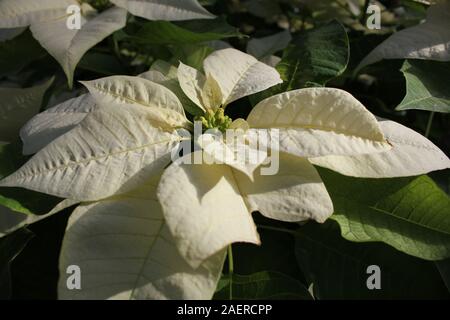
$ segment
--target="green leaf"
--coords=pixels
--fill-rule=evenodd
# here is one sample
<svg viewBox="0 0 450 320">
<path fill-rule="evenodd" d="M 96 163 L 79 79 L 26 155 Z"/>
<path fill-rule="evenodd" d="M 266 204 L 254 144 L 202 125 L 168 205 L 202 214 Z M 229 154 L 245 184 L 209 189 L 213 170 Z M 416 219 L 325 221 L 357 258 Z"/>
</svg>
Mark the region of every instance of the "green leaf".
<svg viewBox="0 0 450 320">
<path fill-rule="evenodd" d="M 228 275 L 222 275 L 218 282 L 215 293 L 216 292 L 217 293 L 223 290 L 225 290 L 225 287 L 230 285 L 230 283 Z"/>
<path fill-rule="evenodd" d="M 30 218 L 31 216 L 13 211 L 1 205 L 0 206 L 0 238 L 4 237 L 5 235 L 9 234 L 27 224 L 27 218 Z"/>
<path fill-rule="evenodd" d="M 203 110 L 198 107 L 190 98 L 188 98 L 181 88 L 178 80 L 177 73 L 177 68 L 166 62 L 161 60 L 156 60 L 152 65 L 150 71 L 150 77 L 147 72 L 140 76 L 142 76 L 151 81 L 156 82 L 164 86 L 173 92 L 178 98 L 182 104 L 184 109 L 191 115 L 203 115 Z M 153 72 L 158 72 L 164 76 L 163 80 L 153 78 L 151 74 Z M 184 59 L 181 58 L 176 61 L 178 63 Z"/>
<path fill-rule="evenodd" d="M 58 204 L 61 200 L 61 199 L 54 197 L 29 190 L 18 188 L 12 188 L 0 187 L 0 204 L 16 212 L 27 214 L 44 214 L 48 212 Z M 20 143 L 16 142 L 11 144 L 0 145 L 0 180 L 17 170 L 23 164 L 27 161 L 28 157 L 23 156 L 21 151 L 22 147 Z"/>
<path fill-rule="evenodd" d="M 294 249 L 295 244 L 294 239 L 290 234 L 262 228 L 258 228 L 261 240 L 261 246 L 245 243 L 237 243 L 233 244 L 234 269 L 234 273 L 243 277 L 248 276 L 267 273 L 277 275 L 281 274 L 283 278 L 287 277 L 302 287 L 302 292 L 305 287 L 305 279 L 296 261 Z M 279 227 L 289 226 L 290 224 L 284 223 L 263 217 L 262 215 L 256 213 L 252 215 L 257 225 L 261 225 Z M 220 293 L 221 298 L 229 299 L 229 279 L 228 275 L 223 275 L 217 288 L 217 292 L 224 290 L 226 291 Z M 237 291 L 233 289 L 233 295 L 241 291 Z M 217 294 L 216 298 L 220 298 Z"/>
<path fill-rule="evenodd" d="M 296 258 L 294 252 L 294 242 L 292 236 L 286 233 L 266 229 L 262 228 L 258 228 L 258 232 L 261 240 L 261 245 L 257 246 L 246 243 L 237 243 L 233 244 L 233 254 L 235 262 L 234 267 L 234 273 L 242 275 L 248 275 L 264 271 L 272 271 L 284 274 L 293 278 L 303 283 L 306 283 L 301 271 L 296 262 Z M 258 213 L 253 213 L 253 219 L 257 225 L 280 227 L 290 226 L 290 224 L 283 223 L 275 220 L 266 218 Z M 244 260 L 246 263 L 239 263 Z M 276 259 L 272 258 L 276 255 Z"/>
<path fill-rule="evenodd" d="M 301 88 L 323 86 L 332 79 L 342 74 L 346 69 L 349 61 L 350 53 L 349 39 L 344 27 L 337 21 L 333 20 L 327 24 L 316 28 L 305 31 L 291 41 L 291 45 L 285 49 L 281 61 L 277 64 L 276 69 L 280 73 L 283 83 L 272 87 L 262 92 L 250 96 L 250 101 L 253 106 L 264 99 L 279 93 Z"/>
<path fill-rule="evenodd" d="M 359 242 L 382 241 L 405 253 L 428 260 L 439 260 L 450 257 L 450 199 L 428 176 L 388 179 L 366 179 L 346 177 L 325 169 L 318 169 L 333 201 L 335 212 L 331 218 L 339 223 L 343 237 L 351 241 Z"/>
<path fill-rule="evenodd" d="M 313 85 L 324 85 L 330 80 L 342 74 L 345 70 L 349 60 L 349 41 L 344 27 L 334 19 L 332 22 L 314 29 L 308 30 L 301 34 L 292 41 L 293 45 L 286 49 L 281 61 L 276 67 L 285 82 L 283 89 L 286 91 Z"/>
<path fill-rule="evenodd" d="M 10 40 L 4 42 L 0 42 L 0 77 L 14 73 L 19 71 L 33 61 L 43 57 L 47 54 L 37 41 L 32 37 L 31 32 L 27 31 Z"/>
<path fill-rule="evenodd" d="M 15 142 L 13 143 L 9 143 L 0 145 L 0 179 L 1 179 L 12 173 L 19 167 L 26 162 L 27 158 L 26 156 L 22 155 L 22 146 L 20 142 Z"/>
<path fill-rule="evenodd" d="M 34 214 L 39 215 L 44 214 L 50 211 L 60 202 L 62 201 L 62 199 L 43 194 L 29 190 L 17 188 L 0 188 L 0 204 L 16 212 L 27 214 Z"/>
<path fill-rule="evenodd" d="M 220 19 L 208 20 L 193 20 L 174 23 L 175 22 L 161 21 L 152 21 L 146 22 L 143 26 L 132 38 L 144 43 L 148 44 L 167 45 L 172 44 L 177 45 L 204 42 L 239 36 L 240 34 L 237 29 L 227 24 L 225 19 L 218 18 Z"/>
<path fill-rule="evenodd" d="M 0 299 L 9 299 L 11 294 L 11 274 L 10 267 L 11 263 L 20 253 L 24 248 L 28 242 L 34 235 L 32 232 L 25 228 L 21 228 L 13 233 L 1 239 L 0 240 Z"/>
<path fill-rule="evenodd" d="M 299 228 L 296 240 L 296 252 L 299 264 L 309 280 L 313 285 L 314 296 L 319 299 L 448 299 L 450 296 L 433 263 L 415 258 L 404 254 L 382 243 L 354 243 L 341 238 L 339 234 L 339 228 L 335 222 L 329 221 L 322 225 L 312 222 Z M 367 273 L 367 268 L 373 264 L 380 268 L 380 279 L 381 289 L 368 290 L 367 281 L 371 273 Z"/>
<path fill-rule="evenodd" d="M 406 60 L 401 70 L 405 76 L 406 82 L 406 95 L 396 110 L 402 110 L 415 109 L 448 113 L 450 112 L 450 92 L 448 88 L 450 81 L 450 62 L 444 62 L 421 60 Z"/>
<path fill-rule="evenodd" d="M 90 71 L 95 72 L 102 75 L 113 75 L 122 74 L 122 75 L 127 73 L 123 66 L 120 63 L 117 58 L 109 54 L 99 53 L 93 52 L 89 53 L 89 51 L 81 60 L 79 64 L 78 63 L 78 68 Z"/>
<path fill-rule="evenodd" d="M 72 209 L 68 209 L 26 227 L 36 235 L 28 243 L 24 249 L 13 261 L 11 266 L 12 274 L 12 286 L 13 284 L 12 297 L 13 300 L 56 300 L 57 284 L 59 276 L 58 266 L 59 260 L 60 250 L 68 219 Z"/>
<path fill-rule="evenodd" d="M 0 141 L 12 141 L 17 138 L 19 135 L 20 128 L 40 110 L 45 93 L 53 82 L 54 78 L 52 78 L 47 81 L 39 85 L 28 88 L 0 88 L 0 119 L 3 123 L 0 127 Z"/>
<path fill-rule="evenodd" d="M 186 44 L 184 45 L 177 46 L 172 49 L 173 58 L 172 59 L 173 64 L 178 66 L 179 62 L 180 61 L 187 65 L 188 65 L 198 70 L 203 70 L 203 62 L 206 57 L 214 51 L 212 48 L 206 45 L 196 45 Z"/>
<path fill-rule="evenodd" d="M 287 299 L 312 300 L 312 298 L 306 287 L 302 283 L 295 279 L 278 272 L 264 271 L 245 276 L 234 274 L 231 278 L 228 276 L 224 276 L 222 283 L 222 289 L 215 294 L 214 298 L 222 300 L 229 299 L 230 297 L 230 286 L 232 290 L 232 299 L 247 300 L 272 299 Z"/>
</svg>

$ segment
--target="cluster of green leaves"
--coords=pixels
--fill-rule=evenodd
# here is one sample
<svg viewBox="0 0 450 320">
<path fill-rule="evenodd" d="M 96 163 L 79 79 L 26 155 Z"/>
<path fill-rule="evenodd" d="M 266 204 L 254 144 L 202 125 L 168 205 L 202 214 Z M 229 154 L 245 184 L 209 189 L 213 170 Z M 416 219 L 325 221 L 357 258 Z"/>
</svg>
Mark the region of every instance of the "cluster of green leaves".
<svg viewBox="0 0 450 320">
<path fill-rule="evenodd" d="M 426 176 L 389 179 L 367 179 L 346 177 L 324 169 L 319 170 L 333 201 L 336 210 L 331 220 L 322 225 L 310 222 L 304 225 L 277 223 L 258 216 L 257 220 L 262 240 L 262 247 L 239 244 L 233 246 L 234 270 L 225 271 L 216 292 L 216 299 L 340 299 L 445 298 L 449 298 L 450 267 L 450 201 L 447 193 L 450 183 L 448 172 L 440 172 L 431 178 Z M 247 99 L 236 101 L 227 111 L 232 118 L 244 117 L 257 102 L 276 93 L 312 86 L 336 86 L 351 92 L 377 114 L 395 119 L 424 132 L 428 123 L 428 113 L 420 111 L 403 112 L 412 109 L 437 112 L 429 137 L 448 153 L 449 120 L 445 113 L 450 113 L 449 62 L 406 59 L 379 62 L 365 68 L 366 77 L 355 75 L 358 64 L 370 51 L 388 37 L 383 34 L 368 35 L 354 25 L 362 18 L 347 9 L 329 19 L 330 9 L 302 6 L 299 13 L 289 1 L 247 1 L 245 10 L 217 0 L 210 9 L 222 18 L 181 22 L 149 21 L 132 18 L 125 29 L 115 33 L 95 47 L 80 61 L 75 79 L 91 79 L 114 74 L 137 74 L 147 70 L 155 61 L 162 60 L 175 64 L 179 61 L 200 69 L 204 58 L 216 48 L 231 45 L 244 50 L 249 40 L 281 32 L 279 27 L 286 19 L 293 34 L 288 46 L 274 46 L 267 55 L 278 54 L 281 58 L 276 67 L 285 82 Z M 58 250 L 68 214 L 62 214 L 30 227 L 36 236 L 24 227 L 0 239 L 0 297 L 55 298 Z M 63 74 L 58 65 L 32 37 L 28 30 L 16 37 L 0 43 L 0 79 L 5 82 L 15 81 L 22 87 L 30 87 L 41 79 L 55 77 L 55 82 L 30 100 L 30 109 L 33 114 L 69 91 Z M 24 189 L 0 188 L 0 204 L 14 211 L 27 214 L 44 214 L 61 200 Z M 0 178 L 7 176 L 21 166 L 28 158 L 22 155 L 20 142 L 0 138 L 9 142 L 0 146 Z M 366 286 L 366 267 L 373 264 L 380 266 L 382 271 L 382 290 L 368 290 Z M 411 20 L 395 22 L 401 28 L 424 17 L 425 6 L 405 1 Z M 45 276 L 37 288 L 29 288 L 31 281 L 25 270 L 39 260 L 39 269 Z M 1 111 L 6 109 L 0 100 L 0 119 L 11 116 Z M 17 125 L 7 133 L 18 136 Z M 51 244 L 52 252 L 43 244 L 44 240 Z"/>
<path fill-rule="evenodd" d="M 275 225 L 266 219 L 260 219 L 263 246 L 259 248 L 243 245 L 236 246 L 238 260 L 237 270 L 248 276 L 242 278 L 239 274 L 232 285 L 238 298 L 247 289 L 247 297 L 267 298 L 272 296 L 312 298 L 307 293 L 306 287 L 313 283 L 313 296 L 318 299 L 361 299 L 449 298 L 446 286 L 449 280 L 447 272 L 438 270 L 438 266 L 444 270 L 448 264 L 450 241 L 450 198 L 427 176 L 392 179 L 367 179 L 346 177 L 322 168 L 320 173 L 333 200 L 335 212 L 330 221 L 322 225 L 310 222 L 299 228 L 284 224 Z M 366 286 L 367 268 L 371 265 L 378 265 L 382 271 L 382 290 L 368 290 Z M 216 295 L 222 297 L 229 293 L 229 287 L 224 287 Z M 245 264 L 250 255 L 253 264 Z M 227 274 L 222 281 L 230 281 Z M 304 286 L 295 285 L 299 280 Z M 289 277 L 294 277 L 295 281 L 289 281 Z M 298 263 L 295 267 L 294 255 Z M 418 275 L 427 274 L 426 278 Z"/>
</svg>

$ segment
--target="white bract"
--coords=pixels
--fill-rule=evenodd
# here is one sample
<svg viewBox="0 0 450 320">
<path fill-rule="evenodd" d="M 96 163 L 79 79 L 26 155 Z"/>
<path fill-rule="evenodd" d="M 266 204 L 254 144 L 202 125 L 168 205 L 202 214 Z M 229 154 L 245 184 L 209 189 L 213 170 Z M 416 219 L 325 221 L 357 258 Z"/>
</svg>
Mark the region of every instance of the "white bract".
<svg viewBox="0 0 450 320">
<path fill-rule="evenodd" d="M 248 42 L 247 47 L 247 53 L 248 53 L 260 59 L 271 55 L 286 48 L 292 39 L 292 37 L 289 31 L 286 30 L 267 37 L 252 39 Z"/>
<path fill-rule="evenodd" d="M 67 77 L 70 86 L 72 86 L 73 76 L 74 71 L 78 63 L 86 52 L 91 48 L 111 34 L 125 26 L 127 13 L 126 10 L 119 8 L 111 8 L 99 14 L 90 6 L 86 3 L 81 4 L 75 0 L 42 0 L 38 1 L 28 0 L 4 0 L 0 2 L 0 28 L 13 28 L 30 26 L 33 35 L 39 42 L 59 63 L 62 67 Z M 80 28 L 69 29 L 67 23 L 71 16 L 67 9 L 72 6 L 81 6 Z"/>
<path fill-rule="evenodd" d="M 292 39 L 292 37 L 289 31 L 285 30 L 276 34 L 262 38 L 252 39 L 248 42 L 246 52 L 259 59 L 263 62 L 271 66 L 275 67 L 282 59 L 274 55 L 275 53 L 284 49 L 287 47 Z"/>
<path fill-rule="evenodd" d="M 123 28 L 126 24 L 127 10 L 132 13 L 153 20 L 181 20 L 207 18 L 214 17 L 201 7 L 196 0 L 116 0 L 112 1 L 116 6 L 99 13 L 85 1 L 75 0 L 1 0 L 0 5 L 0 28 L 8 29 L 29 26 L 34 36 L 39 42 L 61 65 L 67 77 L 70 87 L 72 86 L 74 70 L 85 53 L 91 48 L 116 31 Z M 69 28 L 68 23 L 71 19 L 75 19 L 75 15 L 80 15 L 80 28 Z M 72 11 L 71 8 L 80 8 L 80 11 Z"/>
<path fill-rule="evenodd" d="M 83 120 L 87 114 L 93 111 L 97 105 L 94 99 L 87 93 L 76 98 L 71 99 L 54 107 L 48 109 L 37 115 L 20 130 L 20 135 L 23 141 L 23 153 L 26 155 L 34 154 L 58 137 L 74 128 L 77 124 Z"/>
<path fill-rule="evenodd" d="M 131 193 L 109 198 L 103 201 L 83 204 L 76 208 L 69 220 L 61 251 L 60 268 L 63 275 L 59 283 L 59 299 L 210 299 L 220 277 L 225 255 L 221 251 L 207 259 L 197 268 L 190 267 L 176 249 L 176 245 L 164 221 L 164 216 L 155 194 L 157 180 L 150 180 Z M 81 290 L 69 290 L 66 285 L 64 271 L 68 265 L 74 264 L 81 266 L 83 283 Z"/>
<path fill-rule="evenodd" d="M 441 150 L 425 137 L 414 131 L 396 122 L 387 120 L 380 120 L 379 123 L 387 139 L 393 146 L 389 152 L 352 156 L 338 156 L 334 155 L 310 159 L 313 164 L 328 168 L 343 174 L 351 176 L 372 178 L 412 176 L 424 174 L 432 171 L 445 169 L 449 167 L 450 163 L 448 158 Z"/>
<path fill-rule="evenodd" d="M 167 20 L 172 21 L 179 20 L 202 19 L 208 19 L 216 17 L 210 13 L 199 4 L 197 0 L 110 0 L 111 2 L 120 7 L 127 9 L 131 14 L 151 20 Z"/>
<path fill-rule="evenodd" d="M 428 9 L 426 21 L 422 24 L 399 31 L 395 33 L 378 46 L 367 56 L 363 60 L 358 67 L 358 70 L 368 65 L 379 61 L 383 59 L 420 59 L 442 61 L 450 61 L 450 1 L 445 0 L 433 5 Z"/>
<path fill-rule="evenodd" d="M 261 243 L 251 213 L 257 211 L 269 218 L 288 222 L 310 220 L 324 222 L 333 212 L 333 205 L 323 182 L 311 162 L 326 166 L 346 174 L 387 176 L 425 173 L 450 166 L 450 160 L 426 139 L 406 128 L 397 132 L 398 124 L 388 125 L 379 121 L 360 103 L 345 91 L 329 88 L 311 88 L 292 91 L 273 96 L 256 105 L 246 120 L 238 119 L 233 122 L 224 113 L 225 106 L 240 98 L 278 84 L 281 80 L 276 70 L 233 48 L 213 52 L 204 62 L 204 74 L 181 63 L 177 72 L 179 84 L 174 82 L 174 68 L 163 68 L 163 64 L 140 77 L 115 76 L 84 83 L 91 93 L 53 108 L 31 120 L 22 131 L 26 151 L 38 153 L 19 170 L 0 182 L 0 186 L 22 187 L 69 199 L 61 207 L 80 202 L 69 221 L 61 253 L 59 295 L 63 299 L 82 298 L 140 299 L 155 298 L 210 298 L 214 293 L 228 245 L 235 242 Z M 194 127 L 186 118 L 178 95 L 188 96 L 204 113 L 196 118 L 208 129 L 242 131 L 246 140 L 236 147 L 251 148 L 253 136 L 248 133 L 254 130 L 277 131 L 279 138 L 278 144 L 266 143 L 270 147 L 261 159 L 271 154 L 279 154 L 279 171 L 272 175 L 263 175 L 264 164 L 248 165 L 245 158 L 232 159 L 220 158 L 221 163 L 204 161 L 191 163 L 185 159 L 214 158 L 208 132 L 193 139 L 202 147 L 171 162 L 170 152 L 193 137 L 185 134 Z M 65 271 L 68 265 L 79 265 L 82 271 L 83 282 L 81 290 L 67 290 Z M 428 163 L 414 164 L 417 150 L 409 145 L 416 145 Z M 57 126 L 50 119 L 63 119 Z M 370 168 L 367 173 L 362 168 L 365 162 Z M 224 144 L 218 143 L 216 149 L 224 148 Z"/>
</svg>

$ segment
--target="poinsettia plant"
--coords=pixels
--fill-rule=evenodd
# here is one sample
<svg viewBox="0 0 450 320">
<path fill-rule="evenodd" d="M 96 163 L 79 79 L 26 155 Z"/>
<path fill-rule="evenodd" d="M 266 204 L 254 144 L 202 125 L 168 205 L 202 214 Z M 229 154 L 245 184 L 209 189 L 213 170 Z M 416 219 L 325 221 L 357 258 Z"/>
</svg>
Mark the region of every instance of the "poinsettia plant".
<svg viewBox="0 0 450 320">
<path fill-rule="evenodd" d="M 450 61 L 450 4 L 447 0 L 429 3 L 373 4 L 383 9 L 380 30 L 369 29 L 368 1 L 305 1 L 270 1 L 266 3 L 214 1 L 205 8 L 197 1 L 151 0 L 65 1 L 0 0 L 0 49 L 0 56 L 12 61 L 0 65 L 0 141 L 0 243 L 2 270 L 0 296 L 71 299 L 245 299 L 292 298 L 299 299 L 449 297 L 450 201 L 448 194 L 448 113 L 450 101 L 445 82 Z M 20 272 L 22 263 L 36 260 L 51 272 L 45 288 L 24 295 L 27 275 Z M 376 275 L 370 278 L 372 270 L 381 273 L 382 288 Z M 81 19 L 79 28 L 68 27 L 76 19 Z"/>
</svg>

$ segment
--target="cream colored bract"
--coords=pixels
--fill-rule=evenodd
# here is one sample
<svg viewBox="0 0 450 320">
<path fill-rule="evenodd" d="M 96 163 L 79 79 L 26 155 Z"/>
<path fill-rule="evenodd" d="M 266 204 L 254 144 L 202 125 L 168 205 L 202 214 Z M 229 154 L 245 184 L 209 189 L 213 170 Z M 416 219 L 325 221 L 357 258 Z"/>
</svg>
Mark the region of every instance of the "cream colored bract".
<svg viewBox="0 0 450 320">
<path fill-rule="evenodd" d="M 268 151 L 279 154 L 279 171 L 273 175 L 262 175 L 263 162 L 250 166 L 242 159 L 221 159 L 221 164 L 210 163 L 188 164 L 182 161 L 171 162 L 170 152 L 189 137 L 181 133 L 192 129 L 192 123 L 187 120 L 180 97 L 189 98 L 206 114 L 217 114 L 224 119 L 223 108 L 235 100 L 275 85 L 281 81 L 276 70 L 237 50 L 226 49 L 215 52 L 205 59 L 204 74 L 181 63 L 178 69 L 161 65 L 138 77 L 116 76 L 83 83 L 90 93 L 50 109 L 31 120 L 21 132 L 26 152 L 38 152 L 18 171 L 0 182 L 0 186 L 22 187 L 66 198 L 61 208 L 80 202 L 69 221 L 61 253 L 59 293 L 60 298 L 111 299 L 211 298 L 220 276 L 227 246 L 235 242 L 261 243 L 251 213 L 257 211 L 269 218 L 290 222 L 309 220 L 324 222 L 333 212 L 333 204 L 319 174 L 312 163 L 327 167 L 345 174 L 379 177 L 413 175 L 450 167 L 450 160 L 424 137 L 393 122 L 379 121 L 348 92 L 330 88 L 307 88 L 283 93 L 264 100 L 254 107 L 247 119 L 236 119 L 227 129 L 242 131 L 247 141 L 237 147 L 247 147 L 252 137 L 246 133 L 254 129 L 279 132 L 279 148 Z M 74 264 L 83 269 L 83 286 L 81 290 L 66 290 L 65 269 Z M 203 148 L 180 158 L 208 156 L 208 132 L 196 140 Z M 419 151 L 426 163 L 414 162 Z"/>
<path fill-rule="evenodd" d="M 215 17 L 200 6 L 196 0 L 116 0 L 110 1 L 117 5 L 99 13 L 84 1 L 78 0 L 1 0 L 0 5 L 0 28 L 14 28 L 30 26 L 33 35 L 39 42 L 59 63 L 67 76 L 69 87 L 73 84 L 74 70 L 81 59 L 88 50 L 116 31 L 123 28 L 126 24 L 127 12 L 152 20 L 183 20 L 209 18 Z M 70 16 L 67 10 L 72 6 L 77 6 L 81 8 L 81 29 L 69 29 L 66 24 Z"/>
<path fill-rule="evenodd" d="M 28 0 L 4 0 L 0 2 L 0 28 L 8 28 L 25 27 L 29 26 L 34 36 L 39 42 L 59 63 L 62 67 L 67 77 L 70 87 L 72 86 L 74 71 L 78 63 L 86 52 L 92 47 L 114 32 L 124 27 L 126 23 L 127 12 L 123 9 L 115 7 L 109 9 L 99 14 L 91 7 L 84 2 L 81 12 L 82 16 L 81 23 L 81 29 L 69 29 L 67 26 L 67 21 L 70 16 L 66 10 L 71 6 L 81 6 L 80 2 L 75 0 L 42 0 L 38 1 Z"/>
<path fill-rule="evenodd" d="M 379 61 L 383 59 L 420 59 L 442 61 L 450 61 L 450 1 L 441 1 L 429 7 L 426 20 L 424 23 L 396 32 L 378 46 L 368 55 L 363 60 L 357 68 L 360 69 L 368 65 Z"/>
<path fill-rule="evenodd" d="M 120 7 L 127 9 L 131 14 L 151 20 L 169 20 L 173 21 L 178 20 L 203 19 L 210 19 L 216 17 L 210 13 L 199 4 L 197 0 L 110 0 L 111 2 Z"/>
</svg>

